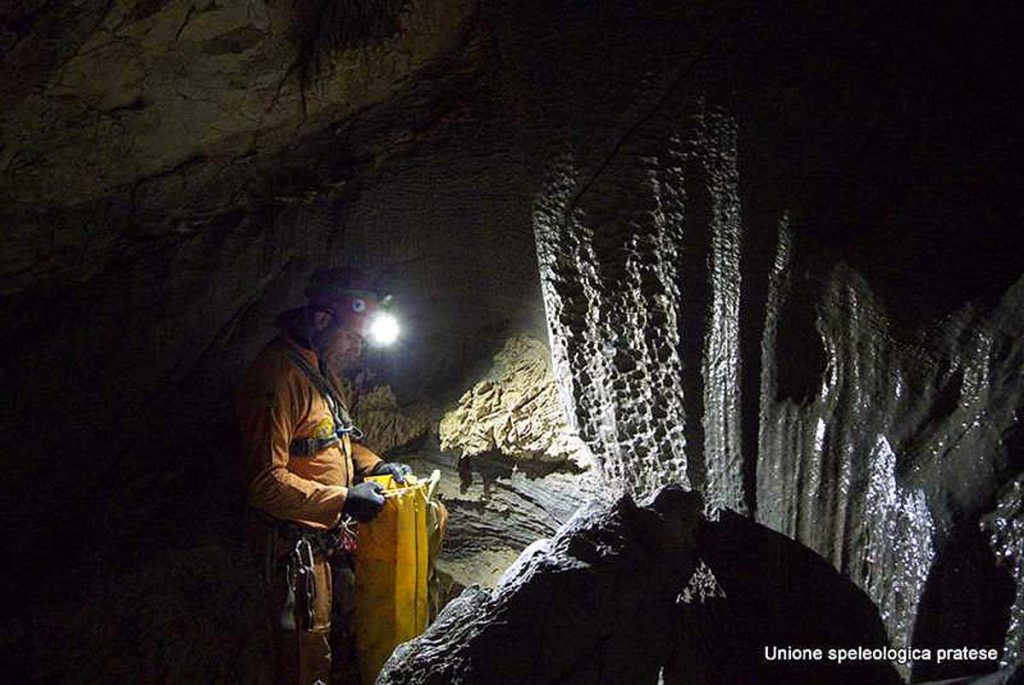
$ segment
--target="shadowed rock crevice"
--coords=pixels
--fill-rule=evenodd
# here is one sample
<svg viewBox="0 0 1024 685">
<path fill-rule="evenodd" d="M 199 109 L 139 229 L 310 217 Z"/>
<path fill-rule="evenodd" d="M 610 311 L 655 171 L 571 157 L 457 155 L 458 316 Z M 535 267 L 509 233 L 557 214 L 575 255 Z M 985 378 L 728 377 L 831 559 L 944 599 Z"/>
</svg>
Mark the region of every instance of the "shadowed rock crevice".
<svg viewBox="0 0 1024 685">
<path fill-rule="evenodd" d="M 696 578 L 678 607 L 679 623 L 677 643 L 664 673 L 664 683 L 858 683 L 902 683 L 902 679 L 887 660 L 856 660 L 843 664 L 827 657 L 829 648 L 884 648 L 889 646 L 882 620 L 869 597 L 817 555 L 788 538 L 727 510 L 700 527 L 697 551 L 707 574 Z M 819 648 L 823 656 L 817 659 L 769 658 L 767 651 L 786 647 Z"/>
<path fill-rule="evenodd" d="M 992 551 L 976 523 L 962 525 L 949 536 L 946 549 L 938 551 L 920 602 L 913 638 L 913 645 L 933 649 L 958 647 L 968 645 L 1000 650 L 1007 638 L 1011 609 L 1016 595 L 1014 578 L 1003 568 L 998 567 Z M 937 663 L 923 660 L 914 666 L 913 680 L 938 680 L 971 674 L 980 675 L 991 670 L 984 664 Z"/>
</svg>

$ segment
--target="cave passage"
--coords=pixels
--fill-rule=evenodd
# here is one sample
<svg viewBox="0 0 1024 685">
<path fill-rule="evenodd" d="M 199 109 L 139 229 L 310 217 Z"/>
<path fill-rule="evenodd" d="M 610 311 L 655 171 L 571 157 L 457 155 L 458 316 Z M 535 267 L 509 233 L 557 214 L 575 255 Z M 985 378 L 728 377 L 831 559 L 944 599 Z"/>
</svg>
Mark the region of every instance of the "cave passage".
<svg viewBox="0 0 1024 685">
<path fill-rule="evenodd" d="M 5 682 L 130 683 L 272 682 L 263 579 L 242 538 L 246 486 L 235 402 L 246 368 L 276 333 L 280 313 L 304 305 L 309 277 L 321 267 L 359 268 L 386 294 L 401 329 L 387 349 L 368 348 L 341 380 L 365 447 L 424 476 L 438 468 L 449 521 L 438 566 L 444 611 L 424 635 L 396 650 L 379 683 L 1016 682 L 1024 635 L 1024 235 L 1022 231 L 1024 66 L 1014 47 L 1024 26 L 1020 3 L 770 2 L 504 3 L 487 0 L 377 0 L 210 3 L 87 0 L 77 3 L 18 2 L 0 12 L 0 487 L 4 582 L 0 584 L 0 675 Z M 788 649 L 824 649 L 821 659 L 767 659 Z M 827 657 L 829 647 L 863 651 L 843 664 Z"/>
</svg>

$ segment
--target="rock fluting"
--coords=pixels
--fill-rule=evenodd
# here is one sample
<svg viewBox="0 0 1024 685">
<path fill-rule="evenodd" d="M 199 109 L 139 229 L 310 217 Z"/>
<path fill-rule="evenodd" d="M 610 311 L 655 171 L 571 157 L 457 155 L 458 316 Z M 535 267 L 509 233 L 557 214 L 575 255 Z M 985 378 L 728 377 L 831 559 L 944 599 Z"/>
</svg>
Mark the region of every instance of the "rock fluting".
<svg viewBox="0 0 1024 685">
<path fill-rule="evenodd" d="M 671 66 L 646 62 L 638 49 L 629 54 L 646 78 L 628 78 L 600 57 L 601 49 L 570 51 L 542 90 L 524 96 L 535 106 L 524 127 L 543 181 L 534 206 L 534 222 L 555 367 L 575 425 L 608 479 L 641 494 L 670 481 L 690 483 L 710 505 L 731 507 L 811 547 L 859 585 L 879 606 L 887 632 L 896 646 L 934 646 L 944 640 L 998 649 L 1011 662 L 1017 651 L 1005 637 L 1016 571 L 996 560 L 978 523 L 998 506 L 998 494 L 1024 467 L 1021 449 L 1022 384 L 1020 231 L 1012 207 L 1020 185 L 997 180 L 1010 172 L 1002 136 L 986 126 L 1012 126 L 1002 105 L 968 111 L 950 102 L 940 87 L 908 87 L 923 73 L 958 73 L 942 56 L 940 25 L 971 14 L 965 5 L 922 21 L 905 6 L 858 10 L 847 5 L 815 18 L 748 7 L 688 17 L 686 46 L 676 45 Z M 903 663 L 903 676 L 943 677 L 996 667 L 979 662 L 938 674 Z M 614 120 L 586 141 L 562 135 L 578 121 Z M 906 58 L 881 94 L 878 78 L 892 53 L 879 47 L 886 42 Z M 992 65 L 1004 59 L 975 33 L 962 47 Z M 508 26 L 512 43 L 527 34 L 541 41 L 553 23 Z M 600 38 L 581 23 L 570 30 L 575 45 Z M 994 12 L 978 19 L 992 36 L 1004 35 Z M 881 17 L 912 21 L 913 31 L 889 31 Z M 864 41 L 839 26 L 860 26 L 883 42 Z M 943 615 L 965 626 L 942 637 Z M 617 48 L 626 51 L 634 33 L 624 24 Z M 960 606 L 964 595 L 976 596 L 984 611 Z M 525 75 L 541 59 L 522 52 Z M 557 109 L 544 104 L 556 91 L 567 105 Z M 1024 92 L 1013 86 L 1007 98 L 1020 103 Z M 977 179 L 960 173 L 967 166 L 981 170 Z M 920 121 L 932 122 L 922 139 Z M 833 65 L 820 73 L 810 63 Z M 986 191 L 972 190 L 984 176 Z"/>
</svg>

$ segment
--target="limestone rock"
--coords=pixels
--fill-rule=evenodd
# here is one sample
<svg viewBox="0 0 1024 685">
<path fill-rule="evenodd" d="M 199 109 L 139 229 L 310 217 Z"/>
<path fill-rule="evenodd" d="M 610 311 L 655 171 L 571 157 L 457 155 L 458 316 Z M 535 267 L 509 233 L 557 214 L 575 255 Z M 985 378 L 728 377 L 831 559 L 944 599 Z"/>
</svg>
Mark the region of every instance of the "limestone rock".
<svg viewBox="0 0 1024 685">
<path fill-rule="evenodd" d="M 888 661 L 765 661 L 764 646 L 861 647 L 889 647 L 881 618 L 868 596 L 813 551 L 734 512 L 719 511 L 716 520 L 703 519 L 699 497 L 676 486 L 667 486 L 640 507 L 627 495 L 611 504 L 593 503 L 581 509 L 554 537 L 529 546 L 492 589 L 470 587 L 450 603 L 426 633 L 396 649 L 380 677 L 379 683 L 593 683 L 598 684 L 663 683 L 899 683 L 903 680 Z"/>
<path fill-rule="evenodd" d="M 511 338 L 494 358 L 494 368 L 489 379 L 479 382 L 462 396 L 457 407 L 442 418 L 440 425 L 441 449 L 460 449 L 465 456 L 495 451 L 517 460 L 586 463 L 586 450 L 581 441 L 570 431 L 550 366 L 548 349 L 542 342 L 526 335 L 518 335 Z"/>
<path fill-rule="evenodd" d="M 996 553 L 997 563 L 1007 569 L 1011 577 L 1016 580 L 1016 597 L 1012 606 L 1005 638 L 1006 649 L 1003 655 L 1003 665 L 1008 666 L 1013 663 L 1015 654 L 1019 659 L 1024 653 L 1024 477 L 1019 477 L 1006 487 L 999 499 L 997 507 L 983 517 L 981 523 L 983 531 L 988 534 L 991 547 Z"/>
<path fill-rule="evenodd" d="M 424 437 L 432 427 L 432 410 L 427 404 L 422 402 L 410 407 L 399 407 L 394 391 L 388 385 L 379 385 L 360 395 L 352 411 L 355 423 L 365 434 L 365 445 L 380 455 L 384 455 L 391 450 L 404 447 Z"/>
<path fill-rule="evenodd" d="M 291 39 L 298 2 L 212 3 L 170 2 L 144 3 L 124 0 L 101 7 L 79 9 L 79 22 L 90 21 L 93 30 L 79 37 L 70 53 L 52 60 L 33 90 L 24 83 L 4 92 L 0 131 L 5 143 L 0 195 L 15 203 L 78 204 L 119 187 L 175 171 L 184 165 L 217 163 L 235 155 L 266 153 L 287 146 L 297 133 L 310 133 L 394 94 L 403 80 L 448 50 L 472 7 L 467 3 L 409 2 L 393 35 L 337 53 L 323 82 L 303 94 L 295 67 L 298 49 Z M 54 30 L 53 17 L 43 16 L 34 27 L 30 22 L 25 40 L 5 62 L 6 69 L 25 68 L 17 59 L 35 42 L 62 45 L 44 32 Z"/>
<path fill-rule="evenodd" d="M 415 455 L 401 458 L 419 474 L 429 474 L 434 468 L 442 471 L 438 492 L 449 512 L 449 525 L 439 567 L 450 575 L 453 581 L 463 586 L 478 584 L 491 586 L 523 549 L 538 539 L 551 537 L 585 502 L 610 499 L 600 483 L 587 474 L 553 473 L 543 476 L 531 476 L 520 470 L 512 470 L 505 461 L 483 462 L 462 462 L 457 469 L 447 464 Z"/>
<path fill-rule="evenodd" d="M 4 444 L 2 543 L 9 576 L 0 589 L 3 614 L 45 617 L 14 636 L 48 641 L 49 681 L 59 680 L 62 596 L 40 596 L 37 587 L 77 587 L 100 552 L 130 566 L 157 525 L 175 524 L 172 540 L 202 530 L 235 484 L 230 396 L 245 365 L 270 335 L 276 313 L 299 303 L 308 272 L 324 263 L 394 268 L 410 334 L 384 362 L 399 399 L 463 393 L 472 366 L 528 317 L 547 331 L 570 423 L 596 458 L 609 488 L 652 492 L 666 482 L 688 482 L 711 503 L 728 505 L 816 550 L 873 597 L 895 645 L 964 634 L 1005 639 L 1004 661 L 1019 652 L 1021 603 L 1016 495 L 1006 489 L 1021 474 L 1022 251 L 1019 131 L 1024 92 L 1015 3 L 839 1 L 832 3 L 691 3 L 409 2 L 382 40 L 348 42 L 303 105 L 289 32 L 294 2 L 34 1 L 12 3 L 0 26 L 0 321 L 0 444 Z M 463 520 L 494 542 L 555 527 L 562 496 L 518 519 L 519 531 L 499 528 L 534 493 L 509 477 L 489 480 L 491 493 L 518 488 L 506 501 L 471 483 Z M 146 662 L 127 652 L 116 665 L 123 681 L 145 682 L 125 666 Z M 539 307 L 538 262 L 547 314 Z"/>
<path fill-rule="evenodd" d="M 849 226 L 850 235 L 833 232 L 828 222 L 851 220 L 835 209 L 798 210 L 765 195 L 757 134 L 744 134 L 731 98 L 710 85 L 704 95 L 670 87 L 634 128 L 624 132 L 601 167 L 586 166 L 592 148 L 558 140 L 557 111 L 544 110 L 556 120 L 536 125 L 537 149 L 547 151 L 546 187 L 534 216 L 556 376 L 570 402 L 570 416 L 606 478 L 642 494 L 668 482 L 689 483 L 711 504 L 739 511 L 813 548 L 875 600 L 894 644 L 905 646 L 941 625 L 944 612 L 974 623 L 977 635 L 1003 631 L 1005 574 L 983 557 L 977 519 L 992 508 L 1000 488 L 1020 471 L 1024 288 L 1020 260 L 1001 259 L 992 247 L 1008 229 L 992 227 L 991 241 L 968 241 L 956 230 L 943 239 L 975 254 L 961 262 L 943 247 L 945 269 L 971 276 L 973 299 L 943 287 L 947 279 L 928 262 L 934 237 L 906 238 L 912 249 L 890 249 L 882 228 Z M 902 235 L 917 236 L 921 225 L 949 222 L 966 230 L 986 209 L 936 201 L 901 219 Z M 977 560 L 970 588 L 948 585 L 969 556 Z M 722 65 L 711 57 L 692 64 L 711 84 Z M 967 593 L 980 598 L 987 611 L 952 606 Z M 865 168 L 864 187 L 884 186 Z"/>
<path fill-rule="evenodd" d="M 301 13 L 315 0 L 272 2 L 118 1 L 17 7 L 10 21 L 12 50 L 3 52 L 0 76 L 10 86 L 0 93 L 0 215 L 11 230 L 0 231 L 0 292 L 14 293 L 57 277 L 62 282 L 83 283 L 119 261 L 128 246 L 153 239 L 174 242 L 208 226 L 213 219 L 248 209 L 312 203 L 318 196 L 346 196 L 345 168 L 352 159 L 348 144 L 340 145 L 334 128 L 409 91 L 409 80 L 462 49 L 474 2 L 409 1 L 396 12 L 394 1 L 360 3 L 359 17 L 346 20 L 350 34 L 381 11 L 392 14 L 393 31 L 386 36 L 373 31 L 330 52 L 317 79 L 306 83 L 301 40 L 296 35 Z M 328 142 L 323 156 L 292 151 L 319 138 Z M 402 142 L 392 139 L 371 155 L 382 156 Z"/>
</svg>

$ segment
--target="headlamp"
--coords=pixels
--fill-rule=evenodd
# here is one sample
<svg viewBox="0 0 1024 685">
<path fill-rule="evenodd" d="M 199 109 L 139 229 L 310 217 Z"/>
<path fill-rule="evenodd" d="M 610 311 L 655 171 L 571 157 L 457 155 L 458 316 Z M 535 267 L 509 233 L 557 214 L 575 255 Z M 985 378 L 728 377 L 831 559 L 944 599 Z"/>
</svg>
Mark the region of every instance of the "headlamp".
<svg viewBox="0 0 1024 685">
<path fill-rule="evenodd" d="M 355 277 L 343 268 L 316 272 L 306 292 L 311 306 L 329 312 L 337 324 L 358 332 L 369 344 L 382 347 L 394 343 L 399 335 L 398 319 L 388 310 L 394 298 L 389 294 L 382 296 L 364 279 Z M 341 276 L 334 277 L 337 271 L 342 272 Z"/>
<path fill-rule="evenodd" d="M 371 343 L 378 346 L 387 346 L 395 342 L 399 334 L 399 326 L 397 318 L 392 314 L 384 310 L 379 310 L 373 314 L 368 327 L 368 336 Z"/>
</svg>

